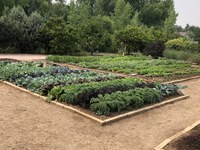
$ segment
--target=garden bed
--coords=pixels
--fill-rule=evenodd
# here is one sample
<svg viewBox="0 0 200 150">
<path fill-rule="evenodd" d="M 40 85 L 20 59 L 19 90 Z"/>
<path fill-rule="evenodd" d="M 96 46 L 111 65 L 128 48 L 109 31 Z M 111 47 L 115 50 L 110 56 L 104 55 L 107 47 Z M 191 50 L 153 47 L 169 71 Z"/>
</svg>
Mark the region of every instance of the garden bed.
<svg viewBox="0 0 200 150">
<path fill-rule="evenodd" d="M 195 128 L 188 132 L 184 134 L 170 143 L 166 146 L 163 148 L 166 150 L 199 150 L 200 148 L 200 125 L 196 126 Z"/>
<path fill-rule="evenodd" d="M 61 103 L 57 101 L 51 101 L 50 103 L 58 106 L 59 107 L 63 108 L 76 113 L 85 117 L 91 120 L 96 122 L 102 126 L 110 124 L 120 120 L 126 118 L 144 113 L 144 112 L 152 110 L 170 104 L 189 98 L 189 96 L 185 95 L 181 95 L 183 96 L 174 96 L 167 99 L 162 102 L 153 104 L 136 110 L 120 112 L 111 114 L 110 116 L 99 116 L 95 115 L 95 113 L 87 109 L 85 109 L 75 105 L 70 105 L 66 103 Z M 15 84 L 0 80 L 0 83 L 2 83 L 12 87 L 17 90 L 27 93 L 30 95 L 40 99 L 44 101 L 46 101 L 47 97 L 42 96 L 36 93 L 34 93 L 28 90 L 21 87 L 16 86 Z"/>
<path fill-rule="evenodd" d="M 191 66 L 193 65 L 187 62 L 167 59 L 159 58 L 161 59 L 153 59 L 153 58 L 141 55 L 137 55 L 135 56 L 86 56 L 82 57 L 72 56 L 51 56 L 47 57 L 47 60 L 54 62 L 61 63 L 65 63 L 71 65 L 75 66 L 73 67 L 79 66 L 84 68 L 88 68 L 97 70 L 106 71 L 122 74 L 122 75 L 133 76 L 141 78 L 152 81 L 159 81 L 163 82 L 184 78 L 200 75 L 200 69 Z"/>
<path fill-rule="evenodd" d="M 55 66 L 48 66 L 44 67 L 41 63 L 14 62 L 4 61 L 0 63 L 0 79 L 8 82 L 4 82 L 9 85 L 14 85 L 20 86 L 17 89 L 23 90 L 31 94 L 46 100 L 60 106 L 65 107 L 86 116 L 91 116 L 88 118 L 96 118 L 102 125 L 124 117 L 134 115 L 178 100 L 187 98 L 187 96 L 183 96 L 180 91 L 183 87 L 173 84 L 163 84 L 151 82 L 147 82 L 137 78 L 124 78 L 111 74 L 101 74 L 86 70 L 73 70 L 65 67 Z M 169 98 L 178 96 L 178 97 L 168 101 Z M 7 83 L 9 82 L 14 83 L 12 84 Z M 36 93 L 38 94 L 33 94 L 32 92 Z M 28 90 L 21 89 L 23 88 Z"/>
</svg>

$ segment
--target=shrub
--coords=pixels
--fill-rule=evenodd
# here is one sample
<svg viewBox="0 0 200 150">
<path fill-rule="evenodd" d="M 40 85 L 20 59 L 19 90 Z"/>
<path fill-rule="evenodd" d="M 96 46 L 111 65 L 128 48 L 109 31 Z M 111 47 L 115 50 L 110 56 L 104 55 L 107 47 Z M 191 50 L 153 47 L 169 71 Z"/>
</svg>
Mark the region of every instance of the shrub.
<svg viewBox="0 0 200 150">
<path fill-rule="evenodd" d="M 174 50 L 188 51 L 195 52 L 199 52 L 200 50 L 199 44 L 197 43 L 192 42 L 188 40 L 185 38 L 179 38 L 177 39 L 169 40 L 169 41 L 165 43 L 167 49 Z"/>
<path fill-rule="evenodd" d="M 79 37 L 78 33 L 76 29 L 70 25 L 66 24 L 62 17 L 52 17 L 47 21 L 43 27 L 42 31 L 45 35 L 49 37 L 49 45 L 51 48 L 50 53 L 53 54 L 61 54 L 59 55 L 68 54 L 72 54 L 78 51 L 78 41 Z"/>
<path fill-rule="evenodd" d="M 133 26 L 129 26 L 124 29 L 117 31 L 114 35 L 114 39 L 119 46 L 119 48 L 125 52 L 125 53 L 130 54 L 132 52 L 134 52 L 141 51 L 146 45 L 147 44 L 152 41 L 154 37 L 153 36 L 148 28 Z"/>
<path fill-rule="evenodd" d="M 109 18 L 97 16 L 92 18 L 86 23 L 81 27 L 81 49 L 90 52 L 93 56 L 93 53 L 97 51 L 100 52 L 107 52 L 111 50 L 112 44 L 111 35 L 113 31 L 112 27 L 112 23 Z"/>
<path fill-rule="evenodd" d="M 18 51 L 12 51 L 10 52 L 27 53 L 36 53 L 36 50 L 40 49 L 41 45 L 40 41 L 42 37 L 41 36 L 40 30 L 44 21 L 44 19 L 39 13 L 35 12 L 34 12 L 29 16 L 27 16 L 23 8 L 19 6 L 17 6 L 9 10 L 8 8 L 5 9 L 5 13 L 0 17 L 0 41 L 1 47 L 12 47 L 16 49 Z"/>
<path fill-rule="evenodd" d="M 163 56 L 170 59 L 174 59 L 183 60 L 195 63 L 200 64 L 200 54 L 198 53 L 194 53 L 183 51 L 167 50 L 165 50 L 163 54 Z"/>
<path fill-rule="evenodd" d="M 142 54 L 149 55 L 150 55 L 154 57 L 155 58 L 162 57 L 163 56 L 163 52 L 165 48 L 164 42 L 158 41 L 156 42 L 150 43 L 144 48 L 142 52 L 144 53 Z"/>
</svg>

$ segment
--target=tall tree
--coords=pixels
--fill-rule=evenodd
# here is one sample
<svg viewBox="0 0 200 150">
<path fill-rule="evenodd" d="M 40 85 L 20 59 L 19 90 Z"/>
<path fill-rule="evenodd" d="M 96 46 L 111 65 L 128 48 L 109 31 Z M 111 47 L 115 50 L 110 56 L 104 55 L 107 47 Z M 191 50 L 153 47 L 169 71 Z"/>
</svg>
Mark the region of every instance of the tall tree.
<svg viewBox="0 0 200 150">
<path fill-rule="evenodd" d="M 173 37 L 174 34 L 176 29 L 175 27 L 177 15 L 175 11 L 173 0 L 168 0 L 171 5 L 168 12 L 168 16 L 165 21 L 164 24 L 164 28 L 169 38 L 172 37 Z"/>
<path fill-rule="evenodd" d="M 0 28 L 0 33 L 1 37 L 0 39 L 0 43 L 5 43 L 7 46 L 14 47 L 22 53 L 29 52 L 33 53 L 37 50 L 36 49 L 40 47 L 39 41 L 40 35 L 40 30 L 44 19 L 41 17 L 39 13 L 35 12 L 28 16 L 26 14 L 22 7 L 18 6 L 19 7 L 14 7 L 10 10 L 6 10 L 4 14 L 0 19 L 0 23 L 3 28 Z"/>
<path fill-rule="evenodd" d="M 148 0 L 126 0 L 126 2 L 129 2 L 135 11 L 139 11 L 143 8 L 145 4 Z"/>
<path fill-rule="evenodd" d="M 143 23 L 149 27 L 154 26 L 162 26 L 164 21 L 165 20 L 167 16 L 164 14 L 164 10 L 166 10 L 162 7 L 162 3 L 146 3 L 148 4 L 144 4 L 146 5 L 141 9 L 139 17 L 142 23 Z"/>
<path fill-rule="evenodd" d="M 12 8 L 15 4 L 14 0 L 0 0 L 0 16 L 1 16 L 3 12 L 5 7 Z"/>
<path fill-rule="evenodd" d="M 124 0 L 117 0 L 113 15 L 111 17 L 114 23 L 114 28 L 117 30 L 121 28 L 123 28 L 130 24 L 130 23 L 132 16 L 132 12 L 133 12 L 132 8 L 130 4 L 125 2 Z"/>
<path fill-rule="evenodd" d="M 200 44 L 200 27 L 196 26 L 190 26 L 189 29 L 189 35 L 192 39 Z"/>
<path fill-rule="evenodd" d="M 114 11 L 116 0 L 96 0 L 96 2 L 94 8 L 94 14 L 97 15 L 103 15 L 110 16 Z"/>
<path fill-rule="evenodd" d="M 89 52 L 93 55 L 93 53 L 97 51 L 100 52 L 107 52 L 111 49 L 112 43 L 111 38 L 111 34 L 113 33 L 111 20 L 107 17 L 96 16 L 98 17 L 93 17 L 86 23 L 82 26 L 81 31 L 81 43 L 82 49 Z"/>
<path fill-rule="evenodd" d="M 70 5 L 68 20 L 70 24 L 72 24 L 74 26 L 81 26 L 81 24 L 83 24 L 91 17 L 90 8 L 89 4 L 87 2 L 83 2 L 79 4 L 77 2 L 76 4 L 74 0 L 71 0 Z"/>
<path fill-rule="evenodd" d="M 60 17 L 51 17 L 45 24 L 43 27 L 42 31 L 48 36 L 50 37 L 49 44 L 51 48 L 50 53 L 55 54 L 73 54 L 77 49 L 78 36 L 76 28 L 68 24 Z"/>
</svg>

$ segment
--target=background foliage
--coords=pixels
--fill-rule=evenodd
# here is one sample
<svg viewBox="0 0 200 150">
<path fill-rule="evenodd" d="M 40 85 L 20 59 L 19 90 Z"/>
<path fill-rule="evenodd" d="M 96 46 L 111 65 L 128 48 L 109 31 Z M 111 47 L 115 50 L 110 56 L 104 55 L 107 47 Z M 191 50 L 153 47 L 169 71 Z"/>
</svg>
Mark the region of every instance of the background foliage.
<svg viewBox="0 0 200 150">
<path fill-rule="evenodd" d="M 51 0 L 0 0 L 0 53 L 6 53 L 10 52 L 15 53 L 47 53 L 65 55 L 74 55 L 83 51 L 92 53 L 97 52 L 123 52 L 128 54 L 139 51 L 149 55 L 155 55 L 155 50 L 147 52 L 149 50 L 143 48 L 152 43 L 165 42 L 170 39 L 177 38 L 177 33 L 175 24 L 177 15 L 174 8 L 174 4 L 173 0 L 90 0 L 71 0 L 68 5 L 65 0 L 57 0 L 54 2 Z M 189 27 L 187 29 L 192 40 L 199 42 L 199 31 L 198 27 Z M 157 47 L 158 51 L 163 51 Z"/>
</svg>

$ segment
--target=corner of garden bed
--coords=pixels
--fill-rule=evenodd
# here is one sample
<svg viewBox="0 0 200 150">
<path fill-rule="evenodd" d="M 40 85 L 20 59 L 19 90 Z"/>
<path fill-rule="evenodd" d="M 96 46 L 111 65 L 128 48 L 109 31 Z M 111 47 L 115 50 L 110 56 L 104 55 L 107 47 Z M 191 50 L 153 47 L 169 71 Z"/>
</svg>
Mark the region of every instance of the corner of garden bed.
<svg viewBox="0 0 200 150">
<path fill-rule="evenodd" d="M 112 117 L 111 117 L 107 119 L 99 119 L 99 118 L 92 115 L 84 112 L 73 107 L 60 103 L 56 101 L 51 101 L 50 103 L 62 108 L 63 108 L 76 113 L 80 115 L 84 116 L 84 117 L 96 122 L 102 126 L 108 125 L 110 124 L 129 117 L 138 115 L 143 113 L 154 109 L 159 108 L 168 104 L 171 104 L 189 98 L 189 96 L 187 95 L 183 95 L 178 97 L 166 100 L 159 103 L 157 103 L 153 105 L 142 108 L 122 114 Z M 9 86 L 14 88 L 19 91 L 24 92 L 30 95 L 43 100 L 46 101 L 46 97 L 40 95 L 32 92 L 26 89 L 16 86 L 16 85 L 9 82 L 0 80 L 0 83 L 2 83 Z"/>
</svg>

